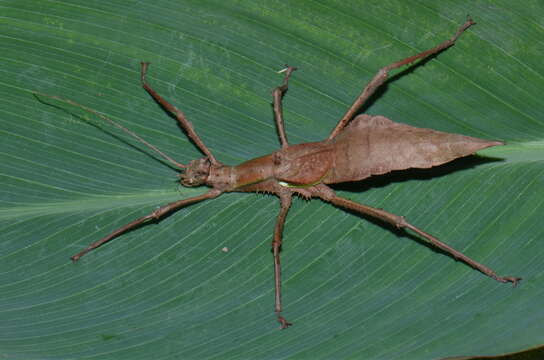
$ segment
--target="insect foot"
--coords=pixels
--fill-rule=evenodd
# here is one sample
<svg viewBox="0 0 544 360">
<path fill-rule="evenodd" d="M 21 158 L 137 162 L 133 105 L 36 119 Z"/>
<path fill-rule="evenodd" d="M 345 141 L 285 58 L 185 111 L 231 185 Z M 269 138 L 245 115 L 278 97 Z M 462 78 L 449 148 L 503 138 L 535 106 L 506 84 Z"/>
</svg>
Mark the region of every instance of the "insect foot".
<svg viewBox="0 0 544 360">
<path fill-rule="evenodd" d="M 494 279 L 500 282 L 505 283 L 511 282 L 513 287 L 516 287 L 519 281 L 523 280 L 522 279 L 521 277 L 512 277 L 508 276 L 506 277 L 492 276 Z"/>
<path fill-rule="evenodd" d="M 278 315 L 278 321 L 279 321 L 281 325 L 280 327 L 281 329 L 285 329 L 292 325 L 292 323 L 288 322 L 285 318 L 280 315 Z"/>
</svg>

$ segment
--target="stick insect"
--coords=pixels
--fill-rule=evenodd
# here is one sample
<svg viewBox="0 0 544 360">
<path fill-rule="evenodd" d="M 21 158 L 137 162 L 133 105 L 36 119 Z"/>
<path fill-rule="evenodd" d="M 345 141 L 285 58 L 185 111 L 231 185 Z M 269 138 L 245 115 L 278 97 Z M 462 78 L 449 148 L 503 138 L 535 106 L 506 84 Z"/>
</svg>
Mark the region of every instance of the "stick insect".
<svg viewBox="0 0 544 360">
<path fill-rule="evenodd" d="M 264 192 L 276 195 L 280 201 L 280 209 L 275 225 L 271 244 L 274 264 L 275 314 L 282 329 L 293 325 L 282 316 L 280 254 L 284 224 L 294 195 L 307 199 L 315 198 L 389 224 L 400 229 L 410 230 L 444 252 L 499 282 L 517 284 L 521 277 L 499 276 L 496 272 L 440 241 L 435 237 L 408 222 L 404 217 L 338 196 L 329 184 L 362 180 L 371 176 L 409 168 L 430 168 L 476 152 L 481 149 L 504 144 L 498 141 L 492 141 L 416 127 L 394 122 L 382 116 L 354 115 L 387 79 L 390 71 L 436 54 L 452 46 L 463 32 L 475 23 L 469 17 L 451 38 L 430 49 L 380 68 L 324 141 L 290 145 L 285 132 L 282 107 L 282 99 L 288 89 L 288 82 L 296 67 L 287 66 L 282 84 L 273 90 L 273 111 L 281 148 L 271 154 L 252 159 L 235 166 L 225 165 L 218 160 L 200 138 L 183 112 L 167 101 L 150 86 L 146 79 L 149 63 L 141 62 L 141 82 L 143 87 L 155 101 L 174 116 L 188 137 L 205 156 L 185 164 L 176 161 L 129 130 L 100 113 L 67 99 L 49 95 L 45 96 L 77 106 L 111 123 L 135 138 L 179 169 L 180 184 L 187 187 L 208 186 L 209 190 L 201 195 L 172 202 L 119 228 L 71 257 L 74 262 L 92 250 L 130 230 L 150 222 L 158 221 L 166 215 L 186 206 L 206 200 L 213 199 L 227 192 Z"/>
</svg>

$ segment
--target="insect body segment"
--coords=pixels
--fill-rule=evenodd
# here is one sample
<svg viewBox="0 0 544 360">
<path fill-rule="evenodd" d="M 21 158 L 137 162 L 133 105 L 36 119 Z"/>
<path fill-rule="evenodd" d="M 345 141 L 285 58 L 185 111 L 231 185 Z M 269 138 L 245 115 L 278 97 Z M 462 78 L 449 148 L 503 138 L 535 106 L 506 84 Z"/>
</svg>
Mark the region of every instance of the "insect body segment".
<svg viewBox="0 0 544 360">
<path fill-rule="evenodd" d="M 467 136 L 442 132 L 430 129 L 420 128 L 394 122 L 382 116 L 372 116 L 364 114 L 358 116 L 331 141 L 334 146 L 334 166 L 329 176 L 324 179 L 324 183 L 329 184 L 350 181 L 362 180 L 372 175 L 379 175 L 395 170 L 402 170 L 410 168 L 428 168 L 446 163 L 460 157 L 467 156 L 485 148 L 503 144 L 502 142 L 485 140 Z"/>
<path fill-rule="evenodd" d="M 188 205 L 214 198 L 225 192 L 264 192 L 276 195 L 280 200 L 280 208 L 273 234 L 272 247 L 274 266 L 275 312 L 282 329 L 292 325 L 282 316 L 280 255 L 284 223 L 295 194 L 308 199 L 317 198 L 343 208 L 371 217 L 400 228 L 412 231 L 446 253 L 500 282 L 509 282 L 516 286 L 521 278 L 508 276 L 504 277 L 498 275 L 491 269 L 456 250 L 408 222 L 405 218 L 380 209 L 357 203 L 339 196 L 327 184 L 361 180 L 370 176 L 410 168 L 427 168 L 445 163 L 460 157 L 469 155 L 481 149 L 502 144 L 498 141 L 492 141 L 416 127 L 394 122 L 382 116 L 359 115 L 353 119 L 358 109 L 386 80 L 389 71 L 439 52 L 453 45 L 462 32 L 475 23 L 470 18 L 458 30 L 454 36 L 431 49 L 391 64 L 379 70 L 327 138 L 323 141 L 293 145 L 288 143 L 283 124 L 282 99 L 288 89 L 288 79 L 297 68 L 287 66 L 283 83 L 273 90 L 274 116 L 281 146 L 279 150 L 271 154 L 252 159 L 235 166 L 225 165 L 218 161 L 200 138 L 183 113 L 160 96 L 146 81 L 145 77 L 149 63 L 141 63 L 141 78 L 144 89 L 166 110 L 173 114 L 187 135 L 205 156 L 186 165 L 176 162 L 142 139 L 137 139 L 180 168 L 180 183 L 189 187 L 205 185 L 211 188 L 201 195 L 172 202 L 112 232 L 72 257 L 72 261 L 77 261 L 85 254 L 112 239 L 147 222 L 160 220 L 165 215 Z M 79 106 L 103 118 L 104 116 L 72 101 L 50 96 L 55 99 Z"/>
<path fill-rule="evenodd" d="M 305 187 L 321 183 L 323 178 L 326 176 L 333 166 L 333 147 L 326 142 L 317 142 L 313 143 L 307 143 L 291 146 L 274 153 L 274 178 L 279 181 L 285 182 L 293 186 L 298 186 Z"/>
</svg>

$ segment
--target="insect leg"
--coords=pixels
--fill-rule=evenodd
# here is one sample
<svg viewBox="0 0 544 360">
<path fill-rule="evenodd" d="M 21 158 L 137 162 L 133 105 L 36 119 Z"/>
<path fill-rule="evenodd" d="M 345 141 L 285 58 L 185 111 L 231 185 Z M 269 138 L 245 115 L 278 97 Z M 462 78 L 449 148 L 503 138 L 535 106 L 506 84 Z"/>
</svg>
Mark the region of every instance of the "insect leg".
<svg viewBox="0 0 544 360">
<path fill-rule="evenodd" d="M 272 246 L 274 261 L 275 297 L 275 310 L 282 329 L 284 329 L 291 325 L 281 314 L 282 310 L 281 297 L 281 276 L 280 253 L 282 241 L 282 234 L 286 216 L 291 205 L 292 199 L 292 195 L 288 193 L 286 194 L 280 194 L 281 207 L 277 219 L 274 231 Z"/>
<path fill-rule="evenodd" d="M 335 195 L 333 191 L 328 187 L 322 186 L 325 191 L 318 192 L 317 196 L 335 205 L 355 211 L 362 214 L 376 218 L 399 228 L 409 229 L 416 233 L 427 240 L 435 246 L 458 260 L 462 261 L 497 281 L 505 283 L 510 282 L 515 286 L 522 279 L 518 277 L 503 277 L 499 276 L 490 268 L 470 258 L 459 251 L 440 241 L 433 236 L 425 232 L 406 221 L 404 217 L 396 215 L 380 209 L 357 203 L 352 201 Z"/>
<path fill-rule="evenodd" d="M 465 23 L 459 28 L 454 36 L 431 49 L 422 52 L 391 64 L 380 69 L 377 73 L 367 85 L 359 96 L 347 111 L 333 130 L 327 140 L 332 140 L 347 124 L 361 107 L 376 90 L 387 80 L 389 71 L 411 63 L 419 59 L 425 58 L 431 55 L 436 54 L 453 45 L 459 36 L 468 28 L 476 23 L 469 17 Z"/>
<path fill-rule="evenodd" d="M 297 70 L 298 68 L 286 65 L 285 69 L 280 72 L 286 72 L 284 79 L 283 84 L 277 87 L 273 91 L 273 106 L 275 117 L 276 125 L 282 148 L 288 147 L 288 143 L 284 128 L 283 114 L 282 103 L 282 99 L 284 95 L 288 89 L 288 81 L 293 71 Z"/>
<path fill-rule="evenodd" d="M 71 260 L 75 262 L 87 253 L 107 242 L 116 237 L 132 229 L 136 228 L 149 220 L 158 220 L 166 214 L 185 206 L 205 200 L 214 198 L 220 195 L 222 192 L 216 189 L 212 189 L 207 192 L 198 196 L 173 202 L 163 206 L 155 210 L 151 213 L 145 216 L 139 218 L 129 223 L 114 231 L 105 237 L 91 244 L 86 248 L 80 252 L 72 256 L 71 255 Z"/>
<path fill-rule="evenodd" d="M 141 62 L 141 80 L 143 88 L 165 109 L 174 115 L 183 129 L 185 130 L 188 136 L 207 157 L 212 164 L 218 164 L 218 161 L 196 133 L 191 122 L 186 119 L 184 113 L 168 102 L 163 98 L 148 85 L 145 77 L 146 75 L 149 64 L 148 62 Z"/>
</svg>

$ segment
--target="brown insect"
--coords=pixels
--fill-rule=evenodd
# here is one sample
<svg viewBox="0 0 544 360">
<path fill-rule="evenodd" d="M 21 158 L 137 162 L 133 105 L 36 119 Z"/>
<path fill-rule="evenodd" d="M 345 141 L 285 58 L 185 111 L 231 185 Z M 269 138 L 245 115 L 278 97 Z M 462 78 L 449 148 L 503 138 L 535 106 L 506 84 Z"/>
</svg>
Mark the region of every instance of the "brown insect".
<svg viewBox="0 0 544 360">
<path fill-rule="evenodd" d="M 382 116 L 359 115 L 354 118 L 355 114 L 370 96 L 386 81 L 389 71 L 438 53 L 454 44 L 458 37 L 474 23 L 469 17 L 451 39 L 445 41 L 433 48 L 384 67 L 379 70 L 324 141 L 290 145 L 284 130 L 282 111 L 282 98 L 288 88 L 288 81 L 296 67 L 286 66 L 283 84 L 273 89 L 273 108 L 281 149 L 271 154 L 252 159 L 235 166 L 229 166 L 219 162 L 196 133 L 193 127 L 182 112 L 168 102 L 150 87 L 145 77 L 149 63 L 141 62 L 141 81 L 144 89 L 166 110 L 173 114 L 190 139 L 206 157 L 184 164 L 177 162 L 132 132 L 99 113 L 69 100 L 49 95 L 45 96 L 69 103 L 92 113 L 111 123 L 137 139 L 180 169 L 179 179 L 182 185 L 188 187 L 204 185 L 212 188 L 205 193 L 191 198 L 176 201 L 163 206 L 144 216 L 129 223 L 90 245 L 85 249 L 71 257 L 74 262 L 90 251 L 118 236 L 145 223 L 159 220 L 165 215 L 188 205 L 214 198 L 226 192 L 267 192 L 279 197 L 281 206 L 274 229 L 272 244 L 275 281 L 275 312 L 282 329 L 291 325 L 282 315 L 280 253 L 283 227 L 294 194 L 306 199 L 317 198 L 335 205 L 375 218 L 399 228 L 412 230 L 438 248 L 499 282 L 511 282 L 515 286 L 521 277 L 500 277 L 491 269 L 459 252 L 408 222 L 405 218 L 380 209 L 357 203 L 338 196 L 328 185 L 343 182 L 358 181 L 371 176 L 409 168 L 430 168 L 476 152 L 482 149 L 504 143 L 415 127 L 394 122 Z"/>
</svg>

